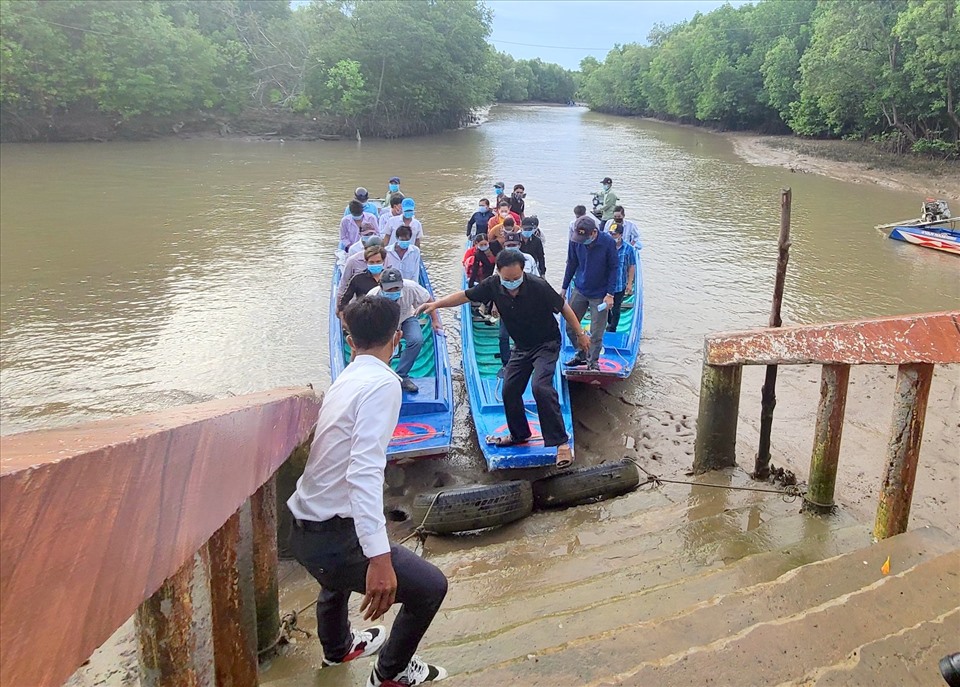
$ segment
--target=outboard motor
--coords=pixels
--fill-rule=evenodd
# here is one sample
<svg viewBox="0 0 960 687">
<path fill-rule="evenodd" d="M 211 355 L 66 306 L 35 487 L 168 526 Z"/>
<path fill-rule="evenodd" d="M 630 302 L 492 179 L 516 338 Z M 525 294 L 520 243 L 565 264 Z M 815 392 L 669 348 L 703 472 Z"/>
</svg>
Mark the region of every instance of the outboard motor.
<svg viewBox="0 0 960 687">
<path fill-rule="evenodd" d="M 953 653 L 942 658 L 939 663 L 940 672 L 947 684 L 951 687 L 960 687 L 960 653 Z"/>
<path fill-rule="evenodd" d="M 603 202 L 603 192 L 594 192 L 592 195 L 592 208 L 591 213 L 599 219 L 601 218 L 601 213 L 600 208 Z"/>
<path fill-rule="evenodd" d="M 936 222 L 946 220 L 950 218 L 950 211 L 946 201 L 929 198 L 923 202 L 921 209 L 921 222 Z"/>
</svg>

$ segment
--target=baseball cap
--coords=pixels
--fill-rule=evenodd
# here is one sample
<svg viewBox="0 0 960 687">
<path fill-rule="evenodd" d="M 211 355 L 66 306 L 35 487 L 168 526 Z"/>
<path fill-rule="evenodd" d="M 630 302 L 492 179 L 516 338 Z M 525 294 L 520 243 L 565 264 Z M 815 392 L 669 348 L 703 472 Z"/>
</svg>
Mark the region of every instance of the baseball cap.
<svg viewBox="0 0 960 687">
<path fill-rule="evenodd" d="M 539 221 L 537 215 L 523 217 L 522 224 L 523 227 L 533 227 L 535 228 L 539 226 Z"/>
<path fill-rule="evenodd" d="M 388 181 L 388 183 L 394 183 L 399 184 L 400 182 L 400 178 L 396 176 L 392 176 Z"/>
<path fill-rule="evenodd" d="M 358 187 L 355 191 L 355 196 L 358 200 L 365 201 L 369 198 L 369 194 L 367 190 L 363 187 Z"/>
<path fill-rule="evenodd" d="M 380 287 L 382 291 L 396 291 L 401 289 L 403 285 L 403 277 L 401 272 L 395 268 L 389 268 L 382 271 L 380 282 Z"/>
<path fill-rule="evenodd" d="M 499 181 L 494 184 L 495 189 L 496 188 L 505 188 L 505 184 L 503 181 Z"/>
<path fill-rule="evenodd" d="M 601 182 L 601 184 L 612 184 L 613 182 L 613 180 L 609 177 L 605 177 Z"/>
<path fill-rule="evenodd" d="M 504 246 L 509 243 L 521 244 L 521 234 L 517 232 L 504 232 L 503 237 Z"/>
<path fill-rule="evenodd" d="M 415 201 L 411 198 L 404 198 L 401 204 L 401 208 L 403 211 L 414 210 L 415 206 Z"/>
<path fill-rule="evenodd" d="M 574 226 L 574 230 L 571 240 L 578 243 L 582 243 L 592 236 L 594 231 L 596 230 L 595 226 L 591 220 L 585 216 L 577 220 Z"/>
</svg>

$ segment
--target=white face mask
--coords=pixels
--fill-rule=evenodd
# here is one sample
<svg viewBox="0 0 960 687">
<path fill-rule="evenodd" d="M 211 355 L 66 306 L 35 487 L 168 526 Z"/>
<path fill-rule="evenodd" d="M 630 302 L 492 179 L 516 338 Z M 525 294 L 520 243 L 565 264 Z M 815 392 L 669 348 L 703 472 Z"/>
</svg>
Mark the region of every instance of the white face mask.
<svg viewBox="0 0 960 687">
<path fill-rule="evenodd" d="M 505 210 L 501 210 L 503 211 L 500 211 L 499 216 L 504 219 L 508 217 L 509 217 L 509 211 Z"/>
</svg>

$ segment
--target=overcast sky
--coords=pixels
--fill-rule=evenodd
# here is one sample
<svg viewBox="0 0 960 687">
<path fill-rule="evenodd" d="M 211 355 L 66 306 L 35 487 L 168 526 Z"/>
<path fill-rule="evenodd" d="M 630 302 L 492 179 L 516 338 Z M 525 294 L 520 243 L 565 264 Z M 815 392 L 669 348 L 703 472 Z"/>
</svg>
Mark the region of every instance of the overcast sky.
<svg viewBox="0 0 960 687">
<path fill-rule="evenodd" d="M 591 54 L 601 61 L 615 43 L 644 43 L 651 28 L 658 22 L 670 25 L 692 18 L 697 12 L 706 13 L 727 3 L 717 0 L 487 0 L 486 4 L 495 12 L 491 41 L 497 49 L 522 59 L 540 58 L 546 62 L 555 62 L 569 69 L 577 69 L 582 58 Z M 745 4 L 745 0 L 734 0 L 730 4 L 737 6 Z"/>
</svg>

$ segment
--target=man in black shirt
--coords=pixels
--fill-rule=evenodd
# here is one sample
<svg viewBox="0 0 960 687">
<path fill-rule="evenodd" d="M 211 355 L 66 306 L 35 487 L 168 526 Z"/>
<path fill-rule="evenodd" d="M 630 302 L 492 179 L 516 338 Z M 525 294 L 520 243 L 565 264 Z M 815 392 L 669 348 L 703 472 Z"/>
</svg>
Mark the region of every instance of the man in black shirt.
<svg viewBox="0 0 960 687">
<path fill-rule="evenodd" d="M 521 241 L 520 250 L 534 258 L 538 268 L 539 276 L 545 277 L 546 270 L 544 249 L 542 241 L 537 235 L 538 223 L 538 218 L 534 215 L 523 218 L 521 229 Z"/>
<path fill-rule="evenodd" d="M 509 435 L 487 437 L 488 442 L 503 446 L 525 443 L 531 435 L 522 398 L 525 389 L 532 376 L 532 387 L 545 446 L 557 446 L 557 466 L 567 466 L 573 459 L 561 412 L 558 393 L 553 383 L 561 342 L 561 336 L 556 314 L 560 312 L 570 328 L 577 332 L 578 346 L 585 351 L 589 350 L 590 337 L 583 329 L 570 307 L 553 287 L 540 277 L 524 273 L 525 257 L 520 251 L 504 250 L 497 257 L 498 274 L 484 280 L 474 287 L 423 305 L 417 310 L 418 314 L 429 313 L 438 308 L 455 307 L 468 302 L 494 302 L 515 346 L 506 368 L 502 394 Z"/>
<path fill-rule="evenodd" d="M 512 195 L 508 199 L 511 212 L 513 212 L 519 216 L 522 220 L 524 216 L 525 204 L 525 187 L 521 184 L 515 184 Z"/>
</svg>

